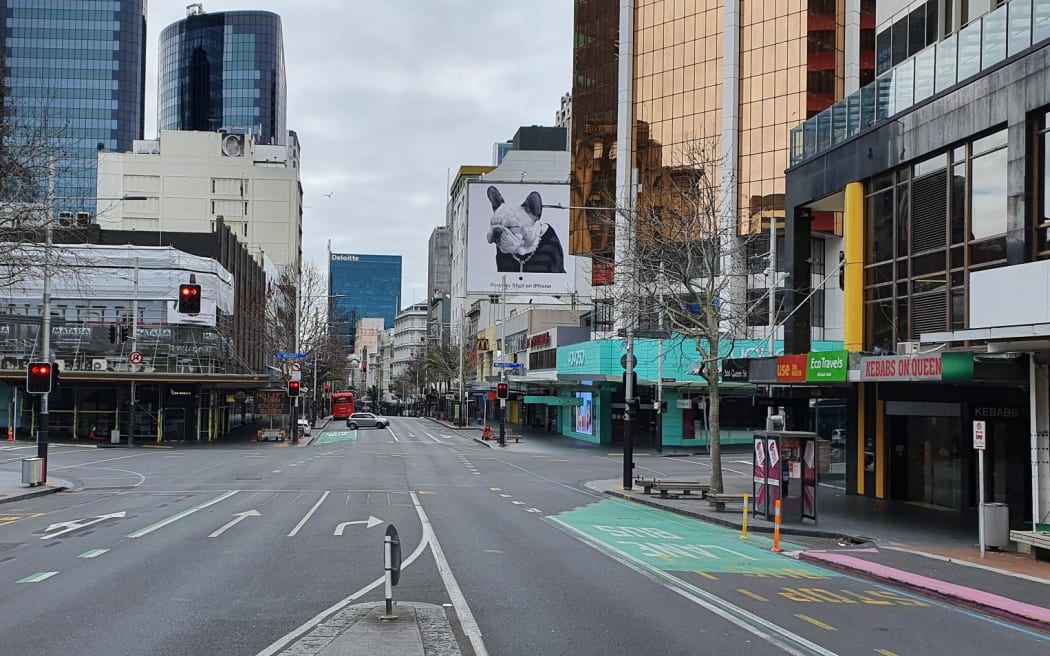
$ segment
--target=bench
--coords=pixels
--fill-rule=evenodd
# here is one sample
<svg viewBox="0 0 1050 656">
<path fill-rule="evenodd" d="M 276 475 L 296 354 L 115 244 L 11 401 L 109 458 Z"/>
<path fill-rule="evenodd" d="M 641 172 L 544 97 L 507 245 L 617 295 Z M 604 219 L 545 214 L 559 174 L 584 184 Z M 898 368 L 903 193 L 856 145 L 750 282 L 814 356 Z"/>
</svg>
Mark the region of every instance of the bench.
<svg viewBox="0 0 1050 656">
<path fill-rule="evenodd" d="M 669 492 L 679 492 L 684 496 L 690 496 L 690 492 L 699 492 L 701 497 L 705 496 L 710 488 L 710 484 L 691 481 L 655 481 L 648 487 L 651 490 L 660 492 L 660 498 L 669 498 Z"/>
<path fill-rule="evenodd" d="M 724 512 L 726 508 L 726 504 L 743 504 L 745 501 L 745 495 L 741 494 L 713 493 L 708 492 L 706 497 L 710 505 L 718 512 Z"/>
<path fill-rule="evenodd" d="M 1020 545 L 1025 545 L 1027 549 L 1035 560 L 1040 560 L 1040 552 L 1042 552 L 1046 559 L 1050 559 L 1050 532 L 1014 531 L 1010 531 L 1010 539 Z"/>
</svg>

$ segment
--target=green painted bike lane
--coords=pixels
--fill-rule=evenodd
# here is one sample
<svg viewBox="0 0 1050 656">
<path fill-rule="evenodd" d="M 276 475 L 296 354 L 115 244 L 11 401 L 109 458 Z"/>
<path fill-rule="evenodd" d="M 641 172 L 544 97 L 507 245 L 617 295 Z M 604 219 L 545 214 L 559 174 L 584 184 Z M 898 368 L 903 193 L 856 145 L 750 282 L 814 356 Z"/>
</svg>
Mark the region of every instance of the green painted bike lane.
<svg viewBox="0 0 1050 656">
<path fill-rule="evenodd" d="M 1004 643 L 1019 649 L 1046 648 L 1047 643 L 1029 632 L 981 618 L 972 613 L 884 586 L 840 574 L 771 551 L 772 541 L 768 536 L 751 534 L 747 540 L 741 540 L 740 532 L 625 501 L 608 499 L 547 518 L 589 545 L 658 582 L 701 607 L 794 654 L 879 654 L 887 656 L 926 652 L 930 646 L 929 626 L 952 627 L 961 634 L 975 634 L 965 645 L 980 644 L 989 651 L 967 653 L 998 653 Z M 781 541 L 784 552 L 801 550 L 805 547 Z"/>
<path fill-rule="evenodd" d="M 348 441 L 352 442 L 356 442 L 358 438 L 358 430 L 343 430 L 339 431 L 325 431 L 311 444 L 318 445 L 330 444 Z"/>
</svg>

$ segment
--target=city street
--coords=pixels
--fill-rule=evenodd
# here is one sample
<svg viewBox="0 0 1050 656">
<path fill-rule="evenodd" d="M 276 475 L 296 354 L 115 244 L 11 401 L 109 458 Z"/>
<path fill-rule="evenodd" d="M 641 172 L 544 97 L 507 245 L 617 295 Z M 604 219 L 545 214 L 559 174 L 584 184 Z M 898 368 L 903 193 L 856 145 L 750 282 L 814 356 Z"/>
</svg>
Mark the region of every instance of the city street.
<svg viewBox="0 0 1050 656">
<path fill-rule="evenodd" d="M 800 545 L 784 543 L 785 555 L 773 554 L 766 536 L 741 540 L 738 532 L 601 495 L 584 487 L 587 481 L 617 477 L 621 467 L 613 449 L 583 448 L 569 440 L 487 447 L 429 420 L 394 417 L 389 430 L 349 430 L 335 422 L 306 445 L 251 443 L 124 449 L 54 448 L 50 474 L 74 482 L 75 490 L 0 506 L 0 631 L 5 655 L 118 654 L 240 655 L 277 654 L 310 627 L 344 605 L 382 600 L 383 532 L 392 523 L 400 533 L 405 563 L 394 597 L 401 601 L 445 605 L 462 653 L 505 655 L 706 654 L 1035 654 L 1050 651 L 1050 636 L 913 594 L 831 572 L 789 557 Z M 640 466 L 670 475 L 697 476 L 698 461 L 684 458 L 640 458 Z M 23 452 L 0 449 L 0 468 L 14 471 Z M 834 543 L 811 540 L 804 547 L 834 548 Z"/>
</svg>

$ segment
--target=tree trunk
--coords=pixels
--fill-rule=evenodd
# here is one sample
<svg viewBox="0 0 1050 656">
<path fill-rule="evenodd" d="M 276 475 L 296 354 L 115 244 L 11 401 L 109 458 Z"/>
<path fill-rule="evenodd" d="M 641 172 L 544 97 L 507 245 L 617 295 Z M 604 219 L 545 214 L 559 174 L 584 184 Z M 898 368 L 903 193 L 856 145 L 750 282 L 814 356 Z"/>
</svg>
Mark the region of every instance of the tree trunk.
<svg viewBox="0 0 1050 656">
<path fill-rule="evenodd" d="M 709 422 L 711 467 L 710 488 L 712 492 L 721 493 L 724 489 L 720 443 L 720 393 L 717 376 L 713 383 L 708 380 L 709 400 Z"/>
</svg>

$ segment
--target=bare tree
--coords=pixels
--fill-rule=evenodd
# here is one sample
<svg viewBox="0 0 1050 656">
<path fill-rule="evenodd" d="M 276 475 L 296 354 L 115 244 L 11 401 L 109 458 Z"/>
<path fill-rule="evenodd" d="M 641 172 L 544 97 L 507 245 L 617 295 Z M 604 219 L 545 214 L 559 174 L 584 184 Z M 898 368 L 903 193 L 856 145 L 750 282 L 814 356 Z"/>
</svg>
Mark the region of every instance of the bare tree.
<svg viewBox="0 0 1050 656">
<path fill-rule="evenodd" d="M 627 238 L 626 252 L 632 255 L 614 266 L 616 280 L 611 299 L 621 314 L 621 324 L 636 330 L 667 330 L 694 344 L 698 357 L 694 372 L 706 382 L 708 397 L 708 423 L 712 463 L 711 490 L 718 492 L 724 490 L 720 444 L 720 390 L 722 361 L 732 353 L 736 340 L 745 335 L 750 311 L 747 289 L 749 236 L 741 236 L 734 209 L 726 200 L 725 187 L 730 184 L 717 139 L 699 139 L 682 148 L 669 166 L 662 161 L 663 146 L 655 142 L 644 143 L 640 152 L 643 191 L 634 209 L 618 209 L 616 239 Z"/>
</svg>

